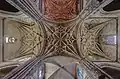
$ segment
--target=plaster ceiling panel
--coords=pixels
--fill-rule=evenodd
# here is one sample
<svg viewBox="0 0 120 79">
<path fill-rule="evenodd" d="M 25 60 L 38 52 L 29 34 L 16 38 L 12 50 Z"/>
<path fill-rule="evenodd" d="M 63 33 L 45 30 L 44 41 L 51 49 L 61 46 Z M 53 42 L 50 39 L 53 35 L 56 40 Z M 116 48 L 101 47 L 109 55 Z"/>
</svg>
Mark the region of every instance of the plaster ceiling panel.
<svg viewBox="0 0 120 79">
<path fill-rule="evenodd" d="M 68 20 L 72 19 L 77 16 L 77 0 L 44 0 L 44 15 L 51 20 L 60 21 Z"/>
<path fill-rule="evenodd" d="M 5 23 L 4 32 L 4 40 L 5 38 L 4 43 L 4 58 L 5 60 L 14 58 L 17 54 L 18 53 L 15 54 L 16 51 L 20 48 L 21 44 L 20 39 L 21 39 L 20 32 L 17 28 L 18 25 L 19 27 L 19 23 L 17 23 L 13 21 L 7 19 L 3 22 Z"/>
<path fill-rule="evenodd" d="M 59 67 L 55 65 L 50 63 L 46 63 L 45 66 L 46 64 L 46 76 L 45 74 L 46 77 L 44 78 L 48 79 L 49 79 L 49 78 L 53 73 L 59 69 Z"/>
<path fill-rule="evenodd" d="M 27 25 L 27 22 L 18 21 L 13 19 L 6 19 L 5 22 L 5 30 L 4 28 L 5 34 L 4 32 L 5 36 L 5 43 L 4 52 L 5 56 L 4 54 L 4 59 L 7 60 L 17 58 L 22 56 L 31 55 L 36 55 L 40 54 L 40 53 L 42 50 L 43 45 L 43 41 L 44 37 L 43 32 L 41 29 L 41 26 L 35 22 L 33 20 L 32 24 L 30 21 Z"/>
<path fill-rule="evenodd" d="M 118 52 L 116 51 L 118 50 L 116 44 L 116 36 L 117 38 L 116 34 L 117 36 L 116 32 L 117 34 L 116 30 L 117 26 L 116 24 L 117 20 L 114 18 L 97 17 L 98 18 L 92 17 L 94 18 L 91 18 L 84 22 L 82 26 L 79 28 L 81 28 L 80 32 L 81 30 L 80 34 L 81 32 L 80 37 L 81 35 L 80 39 L 82 40 L 78 40 L 81 44 L 80 43 L 79 48 L 82 52 L 85 57 L 91 60 L 96 61 L 116 61 L 117 57 L 118 56 L 116 56 Z"/>
</svg>

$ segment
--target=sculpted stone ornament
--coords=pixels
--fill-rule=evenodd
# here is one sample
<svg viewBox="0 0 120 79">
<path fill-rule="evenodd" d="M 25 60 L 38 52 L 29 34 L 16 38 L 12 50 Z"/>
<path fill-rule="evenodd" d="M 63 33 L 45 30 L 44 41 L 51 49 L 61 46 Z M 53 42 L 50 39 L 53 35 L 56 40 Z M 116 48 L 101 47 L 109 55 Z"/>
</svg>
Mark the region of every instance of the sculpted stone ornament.
<svg viewBox="0 0 120 79">
<path fill-rule="evenodd" d="M 29 77 L 29 73 L 32 69 L 33 68 L 40 63 L 40 62 L 45 60 L 45 58 L 57 56 L 62 56 L 71 57 L 77 59 L 79 62 L 84 64 L 86 68 L 92 72 L 93 68 L 95 69 L 95 72 L 99 72 L 100 73 L 95 73 L 95 77 L 89 78 L 92 79 L 97 79 L 97 78 L 100 74 L 104 74 L 111 79 L 114 79 L 112 78 L 102 70 L 98 67 L 92 62 L 86 59 L 88 58 L 83 56 L 85 52 L 84 49 L 89 48 L 91 46 L 93 46 L 97 43 L 92 43 L 96 40 L 94 39 L 96 35 L 89 35 L 91 34 L 93 34 L 93 30 L 90 31 L 89 34 L 88 33 L 86 28 L 86 33 L 84 33 L 85 30 L 80 28 L 84 28 L 81 25 L 83 21 L 87 19 L 91 15 L 100 8 L 103 7 L 101 6 L 107 2 L 111 1 L 113 0 L 103 0 L 102 2 L 98 2 L 98 0 L 90 0 L 86 6 L 80 14 L 77 14 L 77 8 L 76 8 L 78 5 L 77 0 L 42 0 L 42 11 L 40 14 L 40 10 L 36 6 L 36 4 L 37 2 L 33 4 L 32 2 L 34 1 L 30 0 L 9 0 L 10 2 L 15 4 L 17 7 L 21 8 L 24 12 L 28 14 L 35 19 L 40 23 L 44 34 L 43 39 L 45 39 L 41 42 L 43 42 L 43 48 L 41 52 L 39 52 L 39 56 L 34 59 L 33 59 L 24 65 L 23 65 L 17 69 L 16 70 L 15 72 L 12 72 L 5 77 L 3 78 L 6 79 L 28 79 Z M 98 34 L 97 31 L 98 30 L 102 28 L 97 28 L 99 29 L 95 30 L 95 34 Z M 40 6 L 41 4 L 40 2 L 37 6 Z M 78 18 L 74 19 L 72 19 L 76 17 Z M 83 32 L 80 31 L 84 30 L 83 31 Z M 83 36 L 80 35 L 84 34 L 83 35 Z M 89 44 L 89 47 L 87 45 Z M 90 39 L 89 41 L 87 40 Z M 45 19 L 46 18 L 48 19 Z"/>
</svg>

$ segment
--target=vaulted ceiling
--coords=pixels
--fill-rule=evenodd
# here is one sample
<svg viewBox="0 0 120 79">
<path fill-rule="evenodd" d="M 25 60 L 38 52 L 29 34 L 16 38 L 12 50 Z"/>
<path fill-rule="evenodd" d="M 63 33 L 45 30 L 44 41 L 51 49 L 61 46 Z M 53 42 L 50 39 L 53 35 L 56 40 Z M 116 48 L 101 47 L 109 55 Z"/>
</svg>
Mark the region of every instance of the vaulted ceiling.
<svg viewBox="0 0 120 79">
<path fill-rule="evenodd" d="M 12 0 L 8 0 L 9 3 L 16 7 L 15 9 L 17 8 L 22 11 L 29 16 L 35 19 L 39 24 L 33 25 L 25 24 L 18 21 L 18 23 L 20 23 L 20 27 L 17 27 L 21 33 L 22 36 L 20 40 L 22 41 L 22 45 L 17 52 L 22 55 L 29 54 L 29 53 L 38 54 L 42 56 L 44 55 L 47 56 L 59 56 L 57 55 L 68 56 L 73 57 L 79 59 L 83 58 L 87 56 L 88 58 L 92 56 L 98 56 L 104 58 L 108 60 L 112 56 L 108 56 L 108 52 L 102 51 L 105 49 L 102 49 L 103 45 L 99 41 L 99 39 L 102 39 L 98 36 L 100 35 L 102 30 L 104 30 L 104 25 L 106 25 L 110 23 L 109 21 L 114 20 L 116 21 L 116 18 L 101 18 L 97 19 L 93 17 L 93 19 L 90 19 L 89 17 L 98 10 L 102 7 L 106 6 L 109 3 L 113 1 L 95 0 L 94 2 L 93 0 L 88 2 L 89 1 L 78 0 L 80 1 L 74 0 L 33 0 L 35 1 L 29 0 L 15 0 L 17 1 Z M 116 60 L 114 56 L 112 60 Z M 104 21 L 106 22 L 102 22 L 102 20 Z M 4 1 L 1 2 L 4 3 Z M 93 22 L 93 24 L 90 23 Z M 116 35 L 116 33 L 113 34 Z M 82 8 L 85 7 L 84 9 Z M 87 21 L 88 19 L 88 23 Z"/>
<path fill-rule="evenodd" d="M 88 60 L 97 61 L 118 61 L 117 52 L 117 47 L 111 47 L 108 47 L 113 49 L 110 53 L 107 46 L 110 45 L 109 42 L 104 41 L 101 41 L 101 39 L 107 39 L 104 37 L 117 35 L 117 31 L 116 30 L 118 26 L 117 25 L 117 18 L 115 17 L 104 17 L 94 16 L 94 14 L 98 12 L 101 8 L 112 2 L 114 0 L 89 0 L 91 1 L 85 0 L 86 1 L 80 0 L 7 0 L 8 2 L 23 12 L 27 15 L 33 18 L 38 24 L 37 26 L 25 24 L 19 24 L 22 26 L 17 27 L 20 31 L 22 36 L 21 39 L 22 42 L 21 47 L 18 51 L 21 55 L 25 55 L 31 53 L 35 54 L 39 57 L 34 59 L 36 60 L 35 61 L 31 60 L 33 64 L 32 66 L 34 67 L 36 63 L 43 59 L 41 57 L 45 58 L 47 57 L 62 56 L 71 57 L 76 59 L 79 61 L 83 61 L 83 62 L 89 69 L 89 65 L 91 66 L 90 70 L 91 69 L 95 67 L 95 70 L 98 71 L 96 74 L 103 73 L 98 67 Z M 6 79 L 10 77 L 13 78 L 20 79 L 24 77 L 19 75 L 23 74 L 25 78 L 24 73 L 28 72 L 26 71 L 15 74 L 6 76 Z M 15 73 L 20 71 L 23 67 L 25 70 L 25 66 L 21 66 Z M 111 29 L 109 28 L 113 29 L 109 32 L 108 31 L 107 28 Z M 32 68 L 29 65 L 27 69 L 28 69 Z M 106 42 L 108 45 L 107 45 L 103 42 Z M 116 52 L 113 55 L 112 52 Z M 31 64 L 32 63 L 28 63 L 27 65 Z M 117 27 L 112 27 L 112 26 L 116 26 Z M 113 44 L 111 45 L 115 45 L 117 44 Z"/>
</svg>

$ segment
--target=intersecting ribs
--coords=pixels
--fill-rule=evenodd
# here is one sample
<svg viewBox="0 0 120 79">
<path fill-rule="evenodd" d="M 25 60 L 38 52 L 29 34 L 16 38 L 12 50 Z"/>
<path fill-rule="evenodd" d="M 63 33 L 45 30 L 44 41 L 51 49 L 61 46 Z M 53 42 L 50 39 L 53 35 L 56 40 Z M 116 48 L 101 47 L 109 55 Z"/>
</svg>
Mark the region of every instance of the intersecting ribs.
<svg viewBox="0 0 120 79">
<path fill-rule="evenodd" d="M 63 20 L 69 20 L 75 17 L 77 12 L 76 7 L 78 6 L 76 4 L 77 0 L 45 0 L 44 3 L 45 14 L 49 19 L 54 20 L 60 20 L 58 21 Z"/>
</svg>

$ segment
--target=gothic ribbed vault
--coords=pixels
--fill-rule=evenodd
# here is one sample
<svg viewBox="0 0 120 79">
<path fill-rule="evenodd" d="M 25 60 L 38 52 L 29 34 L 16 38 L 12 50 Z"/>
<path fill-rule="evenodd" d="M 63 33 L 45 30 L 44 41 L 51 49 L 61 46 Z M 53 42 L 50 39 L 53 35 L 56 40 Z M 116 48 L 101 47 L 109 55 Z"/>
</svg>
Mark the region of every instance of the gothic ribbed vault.
<svg viewBox="0 0 120 79">
<path fill-rule="evenodd" d="M 93 15 L 101 8 L 113 1 L 114 0 L 94 0 L 86 1 L 86 4 L 83 8 L 83 0 L 7 0 L 8 2 L 29 16 L 36 20 L 39 25 L 38 27 L 34 27 L 34 24 L 32 25 L 23 24 L 19 27 L 17 28 L 21 31 L 22 37 L 22 45 L 20 49 L 16 52 L 20 52 L 22 56 L 22 54 L 26 54 L 26 52 L 31 51 L 28 53 L 33 53 L 37 56 L 17 68 L 4 77 L 3 79 L 36 79 L 40 77 L 35 77 L 34 78 L 35 74 L 40 75 L 36 72 L 40 72 L 40 68 L 44 68 L 44 63 L 49 62 L 59 67 L 60 68 L 64 69 L 64 71 L 70 74 L 66 69 L 54 60 L 51 60 L 45 61 L 47 58 L 52 57 L 60 56 L 73 58 L 77 60 L 77 61 L 86 72 L 89 75 L 84 79 L 96 79 L 101 75 L 105 74 L 105 76 L 111 79 L 113 79 L 110 75 L 103 71 L 98 65 L 94 64 L 91 60 L 96 61 L 100 61 L 101 59 L 109 61 L 115 61 L 117 60 L 116 56 L 116 52 L 114 56 L 109 55 L 113 52 L 108 53 L 107 50 L 104 50 L 104 45 L 103 41 L 100 41 L 101 37 L 103 39 L 106 33 L 102 31 L 107 27 L 111 28 L 112 26 L 112 25 L 110 25 L 114 20 L 114 24 L 113 26 L 116 26 L 114 29 L 117 27 L 117 19 L 116 17 L 108 17 L 110 18 L 104 17 L 95 17 L 91 16 Z M 53 79 L 52 75 L 51 77 L 47 79 Z M 115 36 L 116 34 L 116 30 L 114 34 Z M 34 47 L 34 51 L 32 50 Z M 54 72 L 53 77 L 55 74 Z M 91 71 L 92 73 L 89 72 Z"/>
</svg>

